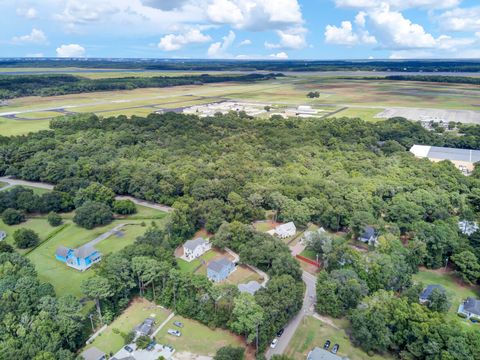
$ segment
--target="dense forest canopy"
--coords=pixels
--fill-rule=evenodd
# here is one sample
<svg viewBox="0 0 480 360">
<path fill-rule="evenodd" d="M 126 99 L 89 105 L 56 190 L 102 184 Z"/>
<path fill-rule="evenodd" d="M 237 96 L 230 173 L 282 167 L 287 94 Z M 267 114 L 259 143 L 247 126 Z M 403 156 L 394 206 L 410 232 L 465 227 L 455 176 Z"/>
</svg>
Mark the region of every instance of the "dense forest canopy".
<svg viewBox="0 0 480 360">
<path fill-rule="evenodd" d="M 267 71 L 375 71 L 442 72 L 480 72 L 480 62 L 476 60 L 234 60 L 170 59 L 115 59 L 111 60 L 103 59 L 30 59 L 0 59 L 0 66 L 13 68 L 26 67 L 60 68 L 65 67 L 116 69 L 176 70 L 203 71 L 223 71 L 227 70 L 246 71 L 260 70 Z"/>
<path fill-rule="evenodd" d="M 166 87 L 183 85 L 202 84 L 233 81 L 238 82 L 249 82 L 272 79 L 282 74 L 258 74 L 236 75 L 216 75 L 212 76 L 207 74 L 201 75 L 169 77 L 167 76 L 143 77 L 131 77 L 100 79 L 89 79 L 67 74 L 53 74 L 51 75 L 19 75 L 21 76 L 0 75 L 0 99 L 8 99 L 25 96 L 49 96 L 100 91 L 131 90 L 138 88 L 145 88 Z"/>
</svg>

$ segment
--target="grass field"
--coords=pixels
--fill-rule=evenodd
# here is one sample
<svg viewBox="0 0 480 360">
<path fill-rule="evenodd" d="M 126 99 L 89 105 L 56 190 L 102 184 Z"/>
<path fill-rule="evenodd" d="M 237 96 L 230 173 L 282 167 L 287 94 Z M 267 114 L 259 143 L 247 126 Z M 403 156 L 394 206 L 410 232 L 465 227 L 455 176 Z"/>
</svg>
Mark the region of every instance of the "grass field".
<svg viewBox="0 0 480 360">
<path fill-rule="evenodd" d="M 212 356 L 220 348 L 227 345 L 238 346 L 245 346 L 240 338 L 225 330 L 217 329 L 213 330 L 202 324 L 196 321 L 184 318 L 179 316 L 174 316 L 156 336 L 157 343 L 170 345 L 174 347 L 177 352 L 188 352 L 200 355 Z M 183 323 L 184 327 L 180 329 L 182 336 L 178 337 L 172 336 L 167 334 L 168 328 L 177 329 L 173 324 L 176 320 Z"/>
<path fill-rule="evenodd" d="M 480 286 L 467 286 L 461 283 L 462 282 L 450 272 L 446 273 L 440 270 L 429 270 L 423 269 L 413 276 L 414 281 L 423 283 L 426 286 L 432 284 L 442 285 L 446 290 L 452 305 L 447 315 L 448 319 L 459 321 L 463 324 L 470 326 L 480 326 L 477 324 L 475 325 L 470 321 L 459 318 L 456 314 L 458 307 L 462 301 L 469 297 L 473 297 L 480 298 Z"/>
<path fill-rule="evenodd" d="M 231 273 L 227 279 L 227 283 L 229 283 L 235 285 L 251 282 L 249 281 L 256 281 L 260 283 L 264 280 L 260 277 L 261 276 L 249 268 L 245 266 L 241 265 L 239 265 L 236 270 L 232 273 Z"/>
<path fill-rule="evenodd" d="M 167 318 L 170 313 L 169 311 L 142 298 L 135 298 L 126 310 L 109 325 L 106 330 L 89 345 L 85 347 L 88 348 L 94 346 L 106 353 L 106 354 L 115 353 L 124 345 L 124 340 L 121 333 L 127 334 L 135 328 L 139 324 L 143 322 L 146 317 L 153 317 L 155 320 L 156 326 L 160 325 Z"/>
<path fill-rule="evenodd" d="M 0 117 L 0 134 L 4 136 L 14 136 L 27 134 L 31 132 L 36 132 L 42 130 L 48 129 L 50 120 L 16 120 Z"/>
<path fill-rule="evenodd" d="M 8 183 L 2 182 L 0 180 L 0 189 L 6 186 L 8 186 Z"/>
<path fill-rule="evenodd" d="M 347 109 L 342 111 L 335 114 L 334 116 L 337 117 L 342 117 L 359 118 L 365 120 L 365 121 L 374 122 L 382 121 L 382 119 L 376 118 L 375 117 L 376 115 L 382 111 L 382 109 L 370 108 L 372 109 L 364 108 L 349 108 Z"/>
<path fill-rule="evenodd" d="M 370 356 L 362 350 L 353 346 L 348 336 L 343 329 L 330 326 L 311 316 L 307 316 L 297 329 L 297 330 L 289 344 L 285 354 L 296 360 L 302 360 L 306 359 L 307 355 L 314 347 L 318 347 L 322 348 L 326 340 L 330 340 L 333 345 L 337 343 L 341 346 L 337 355 L 347 357 L 351 360 L 371 360 L 394 359 L 389 356 L 380 356 L 378 355 Z"/>
</svg>

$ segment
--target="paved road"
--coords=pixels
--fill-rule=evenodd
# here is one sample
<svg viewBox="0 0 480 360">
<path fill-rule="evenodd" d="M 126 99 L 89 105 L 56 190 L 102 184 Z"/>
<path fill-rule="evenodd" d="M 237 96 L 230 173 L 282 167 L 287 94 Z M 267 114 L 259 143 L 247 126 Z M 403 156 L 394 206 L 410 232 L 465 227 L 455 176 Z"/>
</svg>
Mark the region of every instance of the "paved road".
<svg viewBox="0 0 480 360">
<path fill-rule="evenodd" d="M 269 348 L 266 354 L 267 359 L 269 359 L 274 355 L 278 355 L 282 354 L 286 351 L 287 347 L 295 332 L 298 327 L 305 316 L 309 315 L 314 313 L 314 309 L 316 288 L 316 277 L 304 271 L 302 275 L 302 278 L 306 285 L 306 290 L 305 294 L 302 308 L 299 312 L 290 322 L 285 328 L 284 334 L 280 337 L 276 347 L 273 349 Z"/>
<path fill-rule="evenodd" d="M 38 188 L 42 189 L 53 190 L 54 185 L 46 183 L 38 182 L 27 181 L 15 179 L 8 177 L 0 177 L 0 181 L 8 184 L 7 186 L 0 188 L 0 190 L 8 189 L 9 187 L 18 186 L 26 186 Z M 172 212 L 173 208 L 168 206 L 147 201 L 129 196 L 116 196 L 115 199 L 118 200 L 123 200 L 127 199 L 130 200 L 136 204 L 142 206 L 166 212 Z"/>
</svg>

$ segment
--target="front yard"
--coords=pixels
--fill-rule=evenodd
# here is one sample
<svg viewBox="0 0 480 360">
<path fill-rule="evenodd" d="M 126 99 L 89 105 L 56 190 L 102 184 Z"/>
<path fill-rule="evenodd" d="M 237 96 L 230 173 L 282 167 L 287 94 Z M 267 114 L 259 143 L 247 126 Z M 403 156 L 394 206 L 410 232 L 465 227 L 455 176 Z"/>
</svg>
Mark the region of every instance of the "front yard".
<svg viewBox="0 0 480 360">
<path fill-rule="evenodd" d="M 106 353 L 106 354 L 115 353 L 124 345 L 124 341 L 123 334 L 127 334 L 135 328 L 139 324 L 143 322 L 145 318 L 151 317 L 155 319 L 155 327 L 157 327 L 166 320 L 170 313 L 171 312 L 161 307 L 142 298 L 135 298 L 127 309 L 109 325 L 105 331 L 103 332 L 90 344 L 86 348 L 94 346 Z"/>
</svg>

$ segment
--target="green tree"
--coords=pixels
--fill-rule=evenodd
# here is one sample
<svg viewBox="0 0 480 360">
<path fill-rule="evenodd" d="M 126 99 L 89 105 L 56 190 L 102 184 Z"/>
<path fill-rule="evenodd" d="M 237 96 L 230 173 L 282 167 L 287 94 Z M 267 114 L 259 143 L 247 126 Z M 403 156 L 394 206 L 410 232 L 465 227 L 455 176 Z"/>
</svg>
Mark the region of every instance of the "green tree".
<svg viewBox="0 0 480 360">
<path fill-rule="evenodd" d="M 137 211 L 135 204 L 130 200 L 115 200 L 113 204 L 113 211 L 118 214 L 123 215 L 128 215 L 136 213 Z"/>
<path fill-rule="evenodd" d="M 466 282 L 470 284 L 475 283 L 480 279 L 480 265 L 478 260 L 474 253 L 470 251 L 466 250 L 459 253 L 455 254 L 451 257 L 452 260 L 455 264 L 457 270 L 456 271 L 462 278 Z"/>
<path fill-rule="evenodd" d="M 435 288 L 429 296 L 427 305 L 429 309 L 433 311 L 445 313 L 448 312 L 449 308 L 450 308 L 451 304 L 445 291 L 441 291 L 440 289 L 436 288 Z"/>
<path fill-rule="evenodd" d="M 62 224 L 62 220 L 61 216 L 54 212 L 50 212 L 47 217 L 47 220 L 50 225 L 54 227 L 58 226 Z"/>
<path fill-rule="evenodd" d="M 15 231 L 13 235 L 16 246 L 20 249 L 24 249 L 33 247 L 37 245 L 40 241 L 38 234 L 33 231 L 34 230 L 24 228 L 20 228 Z"/>
<path fill-rule="evenodd" d="M 10 208 L 9 208 L 2 212 L 2 218 L 3 222 L 7 225 L 15 225 L 25 221 L 25 215 L 21 211 Z"/>
<path fill-rule="evenodd" d="M 94 202 L 106 204 L 110 207 L 112 206 L 115 198 L 115 193 L 109 188 L 101 184 L 97 183 L 92 183 L 85 188 L 80 188 L 76 194 L 74 201 L 76 209 L 77 208 L 88 202 Z"/>
<path fill-rule="evenodd" d="M 240 347 L 226 346 L 217 350 L 217 351 L 214 357 L 214 360 L 242 360 L 244 359 L 244 355 L 245 349 Z"/>
<path fill-rule="evenodd" d="M 257 327 L 263 322 L 263 309 L 255 302 L 255 298 L 250 293 L 241 293 L 234 301 L 234 306 L 232 314 L 232 321 L 230 325 L 231 330 L 238 334 L 244 335 L 248 343 L 250 343 L 255 339 Z"/>
<path fill-rule="evenodd" d="M 151 341 L 150 337 L 146 335 L 141 335 L 143 336 L 140 336 L 136 339 L 135 344 L 136 344 L 138 348 L 142 349 L 146 349 L 147 347 Z"/>
<path fill-rule="evenodd" d="M 114 293 L 110 286 L 108 280 L 102 277 L 98 276 L 94 276 L 90 278 L 83 281 L 81 285 L 81 289 L 84 294 L 89 298 L 95 301 L 96 306 L 99 317 L 102 324 L 103 324 L 103 320 L 102 315 L 100 304 L 100 300 L 105 299 L 113 295 Z"/>
<path fill-rule="evenodd" d="M 88 202 L 77 208 L 73 220 L 76 224 L 87 229 L 91 229 L 97 226 L 106 225 L 112 221 L 113 215 L 109 207 L 102 203 L 92 202 Z"/>
</svg>

